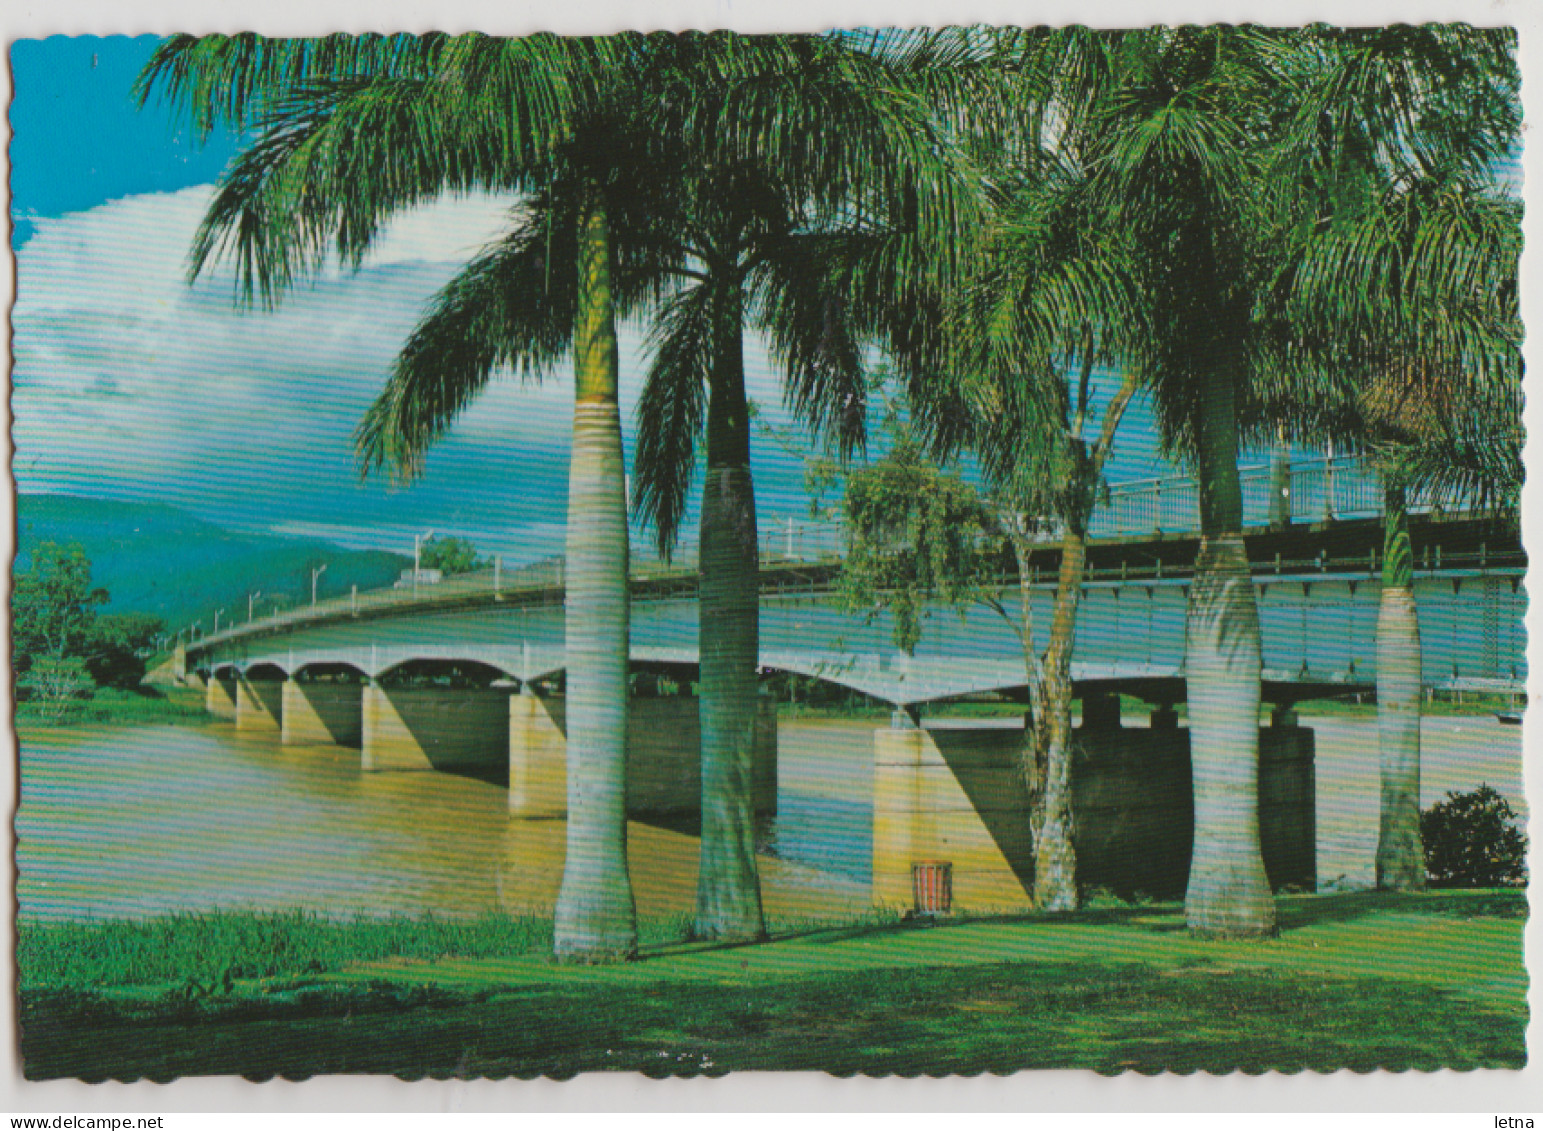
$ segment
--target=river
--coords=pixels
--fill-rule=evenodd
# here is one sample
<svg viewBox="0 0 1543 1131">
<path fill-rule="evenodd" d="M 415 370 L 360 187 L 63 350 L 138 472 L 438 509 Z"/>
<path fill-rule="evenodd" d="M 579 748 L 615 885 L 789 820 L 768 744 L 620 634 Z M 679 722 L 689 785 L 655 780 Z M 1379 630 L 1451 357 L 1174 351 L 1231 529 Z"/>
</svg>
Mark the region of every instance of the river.
<svg viewBox="0 0 1543 1131">
<path fill-rule="evenodd" d="M 227 722 L 204 726 L 94 726 L 25 732 L 21 746 L 21 802 L 16 819 L 19 905 L 23 918 L 68 919 L 138 916 L 176 910 L 308 908 L 325 914 L 476 914 L 495 909 L 545 911 L 555 903 L 566 833 L 562 821 L 510 821 L 503 785 L 441 773 L 361 773 L 358 751 L 336 747 L 283 748 L 274 736 L 239 735 Z M 873 720 L 784 720 L 779 727 L 779 813 L 760 833 L 763 887 L 768 913 L 780 919 L 840 915 L 869 906 Z M 1377 832 L 1377 763 L 1374 719 L 1302 716 L 1316 733 L 1320 887 L 1369 887 Z M 1424 720 L 1422 806 L 1487 781 L 1523 814 L 1521 729 L 1478 716 Z M 689 830 L 629 822 L 629 863 L 641 915 L 690 911 L 695 893 L 697 841 Z"/>
</svg>

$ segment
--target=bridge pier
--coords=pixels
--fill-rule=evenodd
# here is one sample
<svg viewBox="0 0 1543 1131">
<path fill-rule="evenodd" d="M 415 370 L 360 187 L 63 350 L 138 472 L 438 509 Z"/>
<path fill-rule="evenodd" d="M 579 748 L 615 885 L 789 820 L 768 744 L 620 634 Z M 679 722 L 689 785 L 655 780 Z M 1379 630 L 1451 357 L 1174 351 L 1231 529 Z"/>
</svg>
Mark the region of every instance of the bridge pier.
<svg viewBox="0 0 1543 1131">
<path fill-rule="evenodd" d="M 952 863 L 954 902 L 971 910 L 1030 906 L 1034 864 L 1027 791 L 1018 768 L 1024 732 L 1016 728 L 941 727 L 875 730 L 872 897 L 879 906 L 910 906 L 912 864 L 934 860 Z M 1193 837 L 1192 785 L 1187 727 L 1115 728 L 1095 709 L 1095 724 L 1074 731 L 1073 797 L 1078 883 L 1128 894 L 1178 899 L 1186 888 Z M 1259 818 L 1265 866 L 1273 887 L 1313 890 L 1316 885 L 1314 738 L 1312 730 L 1281 720 L 1260 730 Z"/>
<path fill-rule="evenodd" d="M 236 708 L 235 721 L 237 730 L 261 732 L 276 732 L 281 730 L 283 690 L 287 680 L 252 680 L 242 673 L 236 680 Z"/>
<path fill-rule="evenodd" d="M 1081 700 L 1082 728 L 1089 730 L 1119 730 L 1122 724 L 1121 713 L 1121 702 L 1118 694 L 1099 691 L 1088 690 L 1083 693 Z"/>
<path fill-rule="evenodd" d="M 508 747 L 509 781 L 508 807 L 511 817 L 523 819 L 565 819 L 567 812 L 566 772 L 565 701 L 545 698 L 522 686 L 520 693 L 509 697 L 509 743 Z"/>
<path fill-rule="evenodd" d="M 206 687 L 206 708 L 211 715 L 234 722 L 237 716 L 236 682 L 234 678 L 224 678 L 212 672 Z"/>
<path fill-rule="evenodd" d="M 361 764 L 364 771 L 464 769 L 498 767 L 508 758 L 511 690 L 505 687 L 478 688 L 388 687 L 373 682 L 361 688 Z"/>
<path fill-rule="evenodd" d="M 288 746 L 334 745 L 358 748 L 362 746 L 363 706 L 364 685 L 353 683 L 290 680 L 284 682 L 282 695 L 281 744 Z"/>
<path fill-rule="evenodd" d="M 953 900 L 959 906 L 973 909 L 1020 907 L 1028 902 L 1025 893 L 1032 886 L 1033 858 L 1027 791 L 1018 767 L 1024 732 L 1016 728 L 923 729 L 891 727 L 874 730 L 874 785 L 872 900 L 880 906 L 911 906 L 913 863 L 936 860 L 951 862 Z"/>
<path fill-rule="evenodd" d="M 700 812 L 701 782 L 699 700 L 693 696 L 630 698 L 627 742 L 626 809 L 630 817 L 693 815 Z M 515 819 L 561 819 L 567 816 L 565 700 L 524 693 L 511 697 L 509 711 L 509 811 Z M 757 715 L 752 787 L 756 812 L 776 813 L 777 749 L 775 702 L 761 699 Z"/>
</svg>

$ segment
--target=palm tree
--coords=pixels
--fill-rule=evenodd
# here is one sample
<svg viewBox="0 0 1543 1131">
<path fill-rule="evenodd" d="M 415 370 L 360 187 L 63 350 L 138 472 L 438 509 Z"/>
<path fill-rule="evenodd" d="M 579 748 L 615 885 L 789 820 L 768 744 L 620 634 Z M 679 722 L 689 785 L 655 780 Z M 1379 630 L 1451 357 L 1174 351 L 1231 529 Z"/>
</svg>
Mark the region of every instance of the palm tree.
<svg viewBox="0 0 1543 1131">
<path fill-rule="evenodd" d="M 1279 79 L 1272 68 L 1283 34 L 1256 29 L 1186 28 L 1107 33 L 1081 29 L 1028 33 L 1019 46 L 1026 64 L 1043 84 L 1041 126 L 1050 151 L 1064 150 L 1088 171 L 1085 209 L 1093 225 L 1120 233 L 1130 252 L 1129 278 L 1149 336 L 1139 376 L 1151 393 L 1164 443 L 1192 463 L 1197 473 L 1202 537 L 1190 591 L 1185 651 L 1194 789 L 1195 836 L 1185 913 L 1191 931 L 1217 935 L 1259 935 L 1274 931 L 1274 912 L 1259 846 L 1257 806 L 1257 719 L 1260 696 L 1259 620 L 1242 537 L 1242 499 L 1237 467 L 1242 413 L 1251 396 L 1251 306 L 1260 278 L 1270 186 L 1262 175 L 1278 110 Z"/>
<path fill-rule="evenodd" d="M 640 403 L 634 501 L 670 554 L 686 513 L 698 442 L 705 430 L 706 468 L 699 524 L 702 831 L 695 933 L 702 938 L 745 939 L 765 934 L 754 846 L 751 776 L 758 679 L 758 553 L 743 350 L 746 329 L 765 332 L 786 374 L 790 401 L 801 419 L 848 451 L 862 440 L 867 405 L 859 338 L 880 333 L 899 277 L 946 271 L 947 248 L 975 216 L 970 175 L 934 121 L 934 106 L 948 104 L 948 81 L 937 73 L 958 57 L 936 40 L 859 42 L 811 36 L 757 40 L 721 35 L 682 37 L 669 47 L 620 145 L 646 148 L 626 202 L 617 202 L 613 235 L 626 308 L 653 311 L 652 362 Z M 407 414 L 425 415 L 418 391 L 484 381 L 495 364 L 518 351 L 525 324 L 502 314 L 529 304 L 551 212 L 569 207 L 557 193 L 532 207 L 515 233 L 444 290 L 402 356 L 387 395 Z M 917 97 L 918 85 L 939 97 L 932 104 Z"/>
<path fill-rule="evenodd" d="M 1326 64 L 1310 78 L 1294 160 L 1306 167 L 1303 190 L 1316 196 L 1317 223 L 1300 232 L 1281 274 L 1270 313 L 1280 320 L 1280 366 L 1271 406 L 1301 439 L 1329 439 L 1370 452 L 1384 476 L 1385 539 L 1377 653 L 1381 797 L 1377 886 L 1396 890 L 1422 887 L 1425 873 L 1419 828 L 1421 655 L 1406 504 L 1411 490 L 1513 508 L 1520 485 L 1520 323 L 1516 303 L 1521 207 L 1496 184 L 1495 167 L 1507 160 L 1517 141 L 1516 75 L 1509 32 L 1428 26 L 1367 31 L 1316 30 L 1314 40 Z M 1357 91 L 1372 112 L 1345 115 L 1325 129 L 1319 116 L 1345 90 Z"/>
<path fill-rule="evenodd" d="M 228 169 L 195 242 L 192 274 L 225 254 L 235 259 L 240 292 L 249 300 L 256 291 L 269 303 L 332 252 L 358 266 L 388 216 L 453 189 L 528 191 L 563 176 L 583 186 L 572 222 L 573 301 L 549 315 L 518 360 L 533 373 L 572 339 L 576 382 L 568 535 L 569 847 L 556 914 L 554 950 L 561 959 L 600 961 L 629 956 L 636 948 L 635 912 L 625 853 L 624 791 L 627 651 L 627 546 L 608 212 L 616 185 L 604 160 L 607 113 L 631 74 L 641 42 L 638 37 L 592 40 L 415 37 L 274 41 L 245 35 L 163 43 L 140 79 L 142 100 L 158 88 L 189 107 L 195 124 L 206 130 L 219 121 L 256 128 L 257 136 Z M 366 467 L 390 462 L 407 476 L 419 469 L 424 451 L 481 385 L 431 390 L 432 412 L 404 415 L 390 385 L 361 427 L 358 444 Z M 565 334 L 554 337 L 551 316 L 564 317 Z"/>
<path fill-rule="evenodd" d="M 1273 931 L 1273 911 L 1259 849 L 1257 815 L 1258 618 L 1243 543 L 1237 456 L 1244 431 L 1269 423 L 1260 405 L 1287 386 L 1268 300 L 1304 228 L 1311 232 L 1326 199 L 1343 206 L 1364 146 L 1385 158 L 1431 151 L 1411 126 L 1430 103 L 1465 108 L 1444 118 L 1449 131 L 1463 119 L 1504 118 L 1504 81 L 1465 101 L 1448 95 L 1482 76 L 1509 73 L 1504 36 L 1464 29 L 1391 29 L 1363 34 L 1382 56 L 1393 85 L 1366 82 L 1367 68 L 1335 67 L 1334 32 L 1287 32 L 1253 28 L 1157 28 L 1113 34 L 1074 29 L 1026 35 L 1023 54 L 1045 79 L 1046 131 L 1059 144 L 1077 148 L 1092 171 L 1089 195 L 1103 223 L 1123 228 L 1135 247 L 1134 279 L 1151 337 L 1146 372 L 1164 441 L 1194 463 L 1199 487 L 1202 537 L 1189 604 L 1185 666 L 1189 691 L 1195 798 L 1195 845 L 1185 912 L 1190 928 L 1200 933 L 1254 935 Z M 1474 266 L 1435 240 L 1424 248 L 1425 275 L 1472 282 Z M 1427 370 L 1406 367 L 1415 386 L 1429 385 Z M 1455 338 L 1469 333 L 1461 318 L 1447 327 Z M 1482 164 L 1482 148 L 1461 159 Z M 1467 348 L 1488 357 L 1481 338 Z"/>
</svg>

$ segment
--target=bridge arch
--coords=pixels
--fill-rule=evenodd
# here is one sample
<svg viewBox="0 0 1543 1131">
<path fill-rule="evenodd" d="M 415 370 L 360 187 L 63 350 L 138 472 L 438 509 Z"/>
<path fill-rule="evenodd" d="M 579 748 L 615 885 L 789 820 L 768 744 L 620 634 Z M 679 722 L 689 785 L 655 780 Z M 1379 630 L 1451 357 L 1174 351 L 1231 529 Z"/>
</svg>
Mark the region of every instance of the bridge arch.
<svg viewBox="0 0 1543 1131">
<path fill-rule="evenodd" d="M 502 683 L 519 683 L 518 676 L 499 665 L 468 657 L 430 657 L 414 657 L 398 661 L 376 673 L 376 680 L 384 687 L 439 687 L 449 689 L 487 688 Z"/>
<path fill-rule="evenodd" d="M 369 675 L 364 669 L 353 663 L 345 661 L 313 660 L 298 665 L 292 673 L 292 678 L 301 683 L 353 685 L 364 684 L 369 681 Z"/>
<path fill-rule="evenodd" d="M 265 660 L 248 665 L 242 673 L 242 677 L 249 682 L 280 682 L 288 678 L 289 674 L 284 665 L 277 662 Z"/>
</svg>

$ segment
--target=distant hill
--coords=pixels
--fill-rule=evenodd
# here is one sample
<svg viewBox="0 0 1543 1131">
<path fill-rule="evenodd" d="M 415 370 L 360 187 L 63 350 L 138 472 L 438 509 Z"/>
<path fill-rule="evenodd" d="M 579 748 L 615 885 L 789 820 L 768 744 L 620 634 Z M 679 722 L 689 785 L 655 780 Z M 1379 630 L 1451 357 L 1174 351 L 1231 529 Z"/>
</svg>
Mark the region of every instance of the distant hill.
<svg viewBox="0 0 1543 1131">
<path fill-rule="evenodd" d="M 93 583 L 106 589 L 112 600 L 105 610 L 148 612 L 161 616 L 173 630 L 202 617 L 209 632 L 214 609 L 228 608 L 227 616 L 245 618 L 248 593 L 261 589 L 268 609 L 274 595 L 293 604 L 310 600 L 310 569 L 325 563 L 328 567 L 319 584 L 322 597 L 346 593 L 353 584 L 365 589 L 390 584 L 412 563 L 407 556 L 386 552 L 346 550 L 320 540 L 231 532 L 171 506 L 58 495 L 21 495 L 17 496 L 18 570 L 29 569 L 31 548 L 42 541 L 80 542 L 93 565 Z"/>
</svg>

